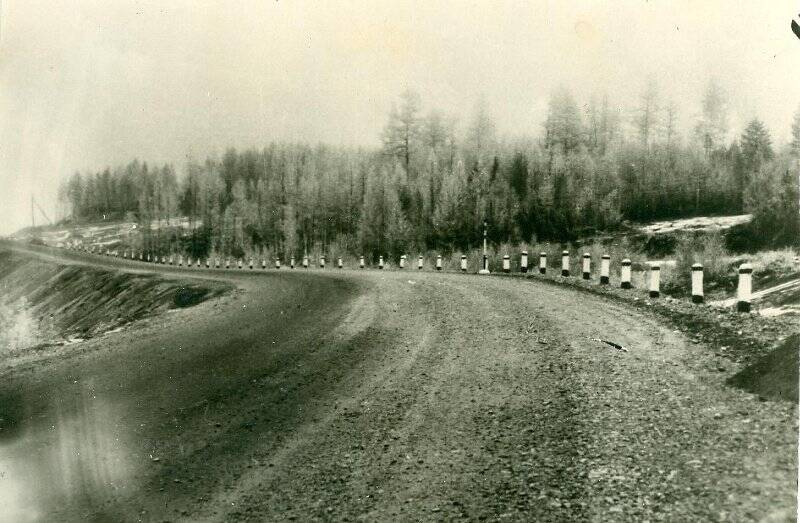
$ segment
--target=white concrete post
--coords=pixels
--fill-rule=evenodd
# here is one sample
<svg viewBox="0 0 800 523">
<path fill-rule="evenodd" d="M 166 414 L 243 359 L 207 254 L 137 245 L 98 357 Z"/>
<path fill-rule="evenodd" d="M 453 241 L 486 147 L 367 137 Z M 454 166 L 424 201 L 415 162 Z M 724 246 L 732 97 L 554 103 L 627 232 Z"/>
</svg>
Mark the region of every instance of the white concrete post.
<svg viewBox="0 0 800 523">
<path fill-rule="evenodd" d="M 262 258 L 262 270 L 266 270 L 266 259 L 264 258 Z"/>
<path fill-rule="evenodd" d="M 610 284 L 610 255 L 605 254 L 601 257 L 600 280 L 600 284 Z"/>
<path fill-rule="evenodd" d="M 187 257 L 187 267 L 190 268 L 191 268 L 192 264 L 192 260 L 191 257 Z"/>
<path fill-rule="evenodd" d="M 586 252 L 583 256 L 582 276 L 584 280 L 591 280 L 591 254 Z"/>
<path fill-rule="evenodd" d="M 201 267 L 201 259 L 198 257 L 196 261 L 196 267 Z"/>
<path fill-rule="evenodd" d="M 463 254 L 461 255 L 460 266 L 461 272 L 467 272 L 467 256 Z"/>
<path fill-rule="evenodd" d="M 379 256 L 379 258 L 378 269 L 381 270 L 384 268 L 384 261 L 383 256 Z"/>
<path fill-rule="evenodd" d="M 252 257 L 249 260 L 249 269 L 252 270 L 254 265 L 254 261 Z"/>
<path fill-rule="evenodd" d="M 422 270 L 424 265 L 424 260 L 422 255 L 421 254 L 418 258 L 418 270 Z"/>
<path fill-rule="evenodd" d="M 302 266 L 307 269 L 309 266 L 309 260 L 308 256 L 304 256 L 303 260 L 302 261 Z"/>
<path fill-rule="evenodd" d="M 220 260 L 217 256 L 215 259 L 215 268 L 217 268 L 217 270 L 220 266 Z"/>
<path fill-rule="evenodd" d="M 144 257 L 143 253 L 141 251 L 139 254 L 139 260 L 142 261 L 143 261 Z"/>
<path fill-rule="evenodd" d="M 166 256 L 162 256 L 161 264 L 162 262 L 162 264 L 166 264 L 167 260 L 166 261 Z"/>
<path fill-rule="evenodd" d="M 441 271 L 442 269 L 442 257 L 441 255 L 437 255 L 436 264 L 436 269 L 437 271 Z"/>
<path fill-rule="evenodd" d="M 276 258 L 275 261 L 275 269 L 280 269 L 281 267 L 281 263 L 279 258 Z"/>
<path fill-rule="evenodd" d="M 509 273 L 510 271 L 510 256 L 508 255 L 504 255 L 503 257 L 502 268 L 504 273 Z"/>
<path fill-rule="evenodd" d="M 565 250 L 562 253 L 562 266 L 561 275 L 567 278 L 570 274 L 570 270 L 569 251 Z"/>
<path fill-rule="evenodd" d="M 320 257 L 320 268 L 323 269 L 325 268 L 325 257 L 324 255 Z"/>
<path fill-rule="evenodd" d="M 405 255 L 401 255 L 399 263 L 399 267 L 400 269 L 404 269 L 405 265 L 406 257 Z"/>
<path fill-rule="evenodd" d="M 178 266 L 183 266 L 183 257 L 184 256 L 180 255 L 178 257 Z"/>
<path fill-rule="evenodd" d="M 241 269 L 243 268 L 243 263 L 241 259 L 239 259 L 237 263 L 238 269 L 242 270 Z"/>
<path fill-rule="evenodd" d="M 523 273 L 527 273 L 528 269 L 528 252 L 526 251 L 522 251 L 521 255 L 520 268 L 521 272 Z"/>
<path fill-rule="evenodd" d="M 626 258 L 622 260 L 621 265 L 621 288 L 626 289 L 632 288 L 631 281 L 631 260 Z"/>
<path fill-rule="evenodd" d="M 206 258 L 205 265 L 207 269 L 210 268 L 211 263 L 210 262 L 210 258 Z"/>
<path fill-rule="evenodd" d="M 654 298 L 658 298 L 660 295 L 660 265 L 657 263 L 652 263 L 650 267 L 649 297 Z"/>
<path fill-rule="evenodd" d="M 699 263 L 692 264 L 691 273 L 691 285 L 692 303 L 704 303 L 703 277 L 703 265 Z"/>
<path fill-rule="evenodd" d="M 290 268 L 293 269 L 295 268 L 295 260 L 294 256 L 291 256 L 290 261 Z"/>
<path fill-rule="evenodd" d="M 750 312 L 751 308 L 752 278 L 752 266 L 748 263 L 744 263 L 739 268 L 739 272 L 737 294 L 737 312 Z"/>
<path fill-rule="evenodd" d="M 365 267 L 365 259 L 364 255 L 361 255 L 359 259 L 359 267 L 360 269 L 364 269 Z"/>
<path fill-rule="evenodd" d="M 540 274 L 546 274 L 547 260 L 547 255 L 544 251 L 540 253 L 539 264 L 539 270 Z"/>
<path fill-rule="evenodd" d="M 341 269 L 343 268 L 343 261 L 341 257 L 339 257 L 337 261 L 338 268 Z"/>
<path fill-rule="evenodd" d="M 151 260 L 151 256 L 149 252 L 147 254 L 147 262 L 150 262 Z"/>
<path fill-rule="evenodd" d="M 230 258 L 226 259 L 226 264 L 225 268 L 228 269 L 230 268 L 230 259 L 228 259 Z"/>
<path fill-rule="evenodd" d="M 174 259 L 173 255 L 170 255 L 169 260 L 169 265 L 173 265 L 174 263 Z"/>
</svg>

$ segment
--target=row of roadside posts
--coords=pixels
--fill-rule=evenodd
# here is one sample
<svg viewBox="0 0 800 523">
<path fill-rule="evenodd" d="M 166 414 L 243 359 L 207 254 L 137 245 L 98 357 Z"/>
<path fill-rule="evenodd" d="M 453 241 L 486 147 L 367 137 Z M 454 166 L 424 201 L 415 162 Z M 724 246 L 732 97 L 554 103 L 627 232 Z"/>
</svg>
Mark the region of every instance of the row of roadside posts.
<svg viewBox="0 0 800 523">
<path fill-rule="evenodd" d="M 123 258 L 147 262 L 189 267 L 193 266 L 211 268 L 212 260 L 207 257 L 203 263 L 200 258 L 183 257 L 183 255 L 153 256 L 149 253 L 129 251 L 122 252 Z M 752 285 L 752 265 L 745 263 L 740 266 L 738 271 L 737 308 L 738 312 L 747 312 L 751 311 Z M 698 304 L 704 302 L 703 281 L 703 264 L 695 263 L 691 269 L 691 301 Z M 660 294 L 660 263 L 649 263 L 648 289 L 650 298 L 658 298 Z M 631 289 L 632 261 L 626 257 L 620 263 L 620 288 Z M 600 265 L 599 284 L 604 285 L 610 284 L 610 256 L 606 254 L 601 256 Z M 586 252 L 581 259 L 582 279 L 591 280 L 592 256 Z M 565 250 L 562 254 L 561 277 L 570 277 L 570 252 Z M 527 250 L 520 253 L 520 273 L 527 273 L 529 269 L 529 258 Z M 547 273 L 547 254 L 542 251 L 539 255 L 538 272 L 543 275 Z M 214 269 L 231 269 L 231 259 L 227 258 L 223 261 L 218 257 L 213 260 Z M 511 257 L 505 254 L 502 259 L 502 272 L 511 273 Z M 468 270 L 467 255 L 460 255 L 460 271 L 465 274 Z M 482 267 L 478 274 L 489 274 L 487 254 L 482 256 Z M 442 255 L 437 255 L 435 262 L 435 271 L 443 271 Z M 407 268 L 408 259 L 405 254 L 399 258 L 398 269 Z M 424 270 L 424 258 L 421 254 L 417 260 L 417 270 Z M 300 263 L 303 268 L 310 268 L 310 259 L 305 255 Z M 319 268 L 326 269 L 326 256 L 319 257 Z M 359 269 L 365 269 L 365 255 L 359 256 Z M 244 265 L 244 260 L 234 260 L 234 266 L 241 270 Z M 385 266 L 384 257 L 380 256 L 378 262 L 378 269 L 383 270 Z M 119 251 L 106 250 L 105 256 L 119 256 Z M 102 254 L 93 247 L 80 249 L 91 253 Z M 343 259 L 339 257 L 336 261 L 337 268 L 344 269 Z M 291 256 L 289 264 L 290 269 L 295 269 L 295 258 Z M 274 263 L 275 269 L 281 269 L 281 259 L 276 259 Z M 261 269 L 267 269 L 267 260 L 261 259 Z M 254 259 L 250 257 L 248 266 L 252 270 L 254 266 Z"/>
</svg>

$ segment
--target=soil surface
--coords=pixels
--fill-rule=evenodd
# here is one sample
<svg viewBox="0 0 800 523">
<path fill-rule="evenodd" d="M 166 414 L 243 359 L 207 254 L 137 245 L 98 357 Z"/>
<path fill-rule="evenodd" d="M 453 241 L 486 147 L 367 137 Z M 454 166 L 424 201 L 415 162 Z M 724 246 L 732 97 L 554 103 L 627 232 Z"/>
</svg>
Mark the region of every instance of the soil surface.
<svg viewBox="0 0 800 523">
<path fill-rule="evenodd" d="M 794 521 L 796 509 L 797 406 L 786 401 L 762 402 L 757 395 L 726 385 L 747 359 L 729 357 L 648 310 L 619 300 L 537 280 L 412 271 L 180 269 L 29 247 L 45 261 L 210 280 L 236 286 L 232 293 L 134 322 L 122 330 L 74 344 L 48 357 L 0 364 L 0 517 L 12 521 L 143 521 L 336 520 L 399 521 L 476 520 L 547 521 Z"/>
</svg>

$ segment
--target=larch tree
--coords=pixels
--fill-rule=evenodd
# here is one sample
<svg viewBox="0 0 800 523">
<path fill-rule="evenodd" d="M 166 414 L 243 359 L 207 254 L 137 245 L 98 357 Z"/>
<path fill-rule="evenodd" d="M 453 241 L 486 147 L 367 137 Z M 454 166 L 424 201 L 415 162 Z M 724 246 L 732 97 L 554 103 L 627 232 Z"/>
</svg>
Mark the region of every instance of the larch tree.
<svg viewBox="0 0 800 523">
<path fill-rule="evenodd" d="M 389 156 L 397 158 L 402 164 L 405 170 L 407 180 L 412 180 L 416 177 L 412 169 L 412 165 L 421 134 L 421 119 L 419 115 L 421 106 L 421 100 L 419 94 L 409 89 L 402 93 L 399 109 L 393 106 L 383 133 L 383 142 L 384 150 Z"/>
</svg>

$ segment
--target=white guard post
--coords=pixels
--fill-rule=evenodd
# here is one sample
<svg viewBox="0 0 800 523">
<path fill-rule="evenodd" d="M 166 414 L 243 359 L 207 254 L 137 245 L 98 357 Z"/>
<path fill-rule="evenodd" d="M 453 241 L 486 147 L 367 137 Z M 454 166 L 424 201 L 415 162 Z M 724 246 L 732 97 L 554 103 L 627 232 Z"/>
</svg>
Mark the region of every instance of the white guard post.
<svg viewBox="0 0 800 523">
<path fill-rule="evenodd" d="M 652 263 L 650 269 L 649 296 L 652 298 L 658 298 L 660 295 L 660 265 L 657 263 Z"/>
<path fill-rule="evenodd" d="M 704 302 L 703 277 L 703 265 L 699 263 L 692 264 L 691 273 L 691 283 L 692 303 L 700 304 Z"/>
<path fill-rule="evenodd" d="M 752 266 L 748 263 L 740 265 L 737 293 L 737 312 L 751 312 L 752 277 Z"/>
<path fill-rule="evenodd" d="M 605 254 L 601 257 L 600 280 L 600 284 L 609 284 L 610 280 L 610 255 Z"/>
<path fill-rule="evenodd" d="M 631 281 L 631 260 L 626 258 L 622 260 L 621 265 L 621 288 L 626 289 L 632 288 Z"/>
</svg>

